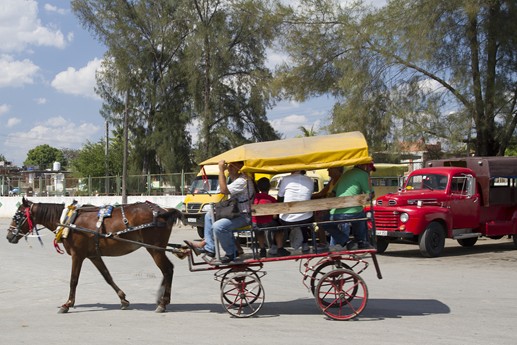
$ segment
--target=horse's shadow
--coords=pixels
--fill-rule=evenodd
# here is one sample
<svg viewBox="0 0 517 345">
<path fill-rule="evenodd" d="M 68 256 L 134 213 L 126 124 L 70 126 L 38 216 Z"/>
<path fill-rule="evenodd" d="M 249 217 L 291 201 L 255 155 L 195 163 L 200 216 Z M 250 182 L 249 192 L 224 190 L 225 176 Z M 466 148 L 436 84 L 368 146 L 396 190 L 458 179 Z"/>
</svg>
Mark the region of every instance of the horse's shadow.
<svg viewBox="0 0 517 345">
<path fill-rule="evenodd" d="M 431 299 L 369 299 L 368 304 L 364 310 L 355 320 L 367 320 L 372 321 L 411 316 L 424 316 L 438 314 L 445 314 L 450 313 L 450 308 L 445 304 L 437 300 Z M 322 315 L 321 311 L 316 305 L 314 299 L 310 298 L 278 302 L 265 302 L 261 309 L 255 317 L 278 317 L 282 315 Z M 172 313 L 195 313 L 200 312 L 226 314 L 226 312 L 221 304 L 213 303 L 174 303 L 167 307 L 167 312 Z M 94 312 L 120 309 L 120 304 L 81 304 L 69 312 L 75 313 Z M 153 312 L 156 308 L 156 304 L 135 303 L 130 305 L 128 311 L 132 310 L 147 311 Z"/>
</svg>

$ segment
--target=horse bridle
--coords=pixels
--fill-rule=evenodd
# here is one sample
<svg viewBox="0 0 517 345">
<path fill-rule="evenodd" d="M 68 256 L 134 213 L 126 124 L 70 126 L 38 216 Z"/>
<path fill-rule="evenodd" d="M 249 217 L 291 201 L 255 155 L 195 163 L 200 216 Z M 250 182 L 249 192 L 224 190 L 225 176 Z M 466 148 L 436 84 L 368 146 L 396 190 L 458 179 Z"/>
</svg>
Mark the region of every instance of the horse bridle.
<svg viewBox="0 0 517 345">
<path fill-rule="evenodd" d="M 32 209 L 33 203 L 29 207 L 25 207 L 22 211 L 21 209 L 17 210 L 13 217 L 13 221 L 16 226 L 10 225 L 8 231 L 15 237 L 26 237 L 32 233 L 35 228 L 37 230 L 35 226 L 34 227 L 34 222 L 32 216 Z M 28 230 L 26 234 L 20 234 L 21 228 L 26 221 L 28 225 Z"/>
</svg>

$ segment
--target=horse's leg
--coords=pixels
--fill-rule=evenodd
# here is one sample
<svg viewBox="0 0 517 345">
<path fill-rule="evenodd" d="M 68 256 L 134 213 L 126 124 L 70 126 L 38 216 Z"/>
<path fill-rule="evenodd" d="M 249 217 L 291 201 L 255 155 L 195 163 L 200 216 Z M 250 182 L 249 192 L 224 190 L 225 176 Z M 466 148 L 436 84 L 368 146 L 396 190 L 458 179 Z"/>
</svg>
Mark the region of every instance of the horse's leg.
<svg viewBox="0 0 517 345">
<path fill-rule="evenodd" d="M 155 312 L 163 312 L 166 310 L 166 306 L 170 303 L 171 290 L 174 271 L 174 266 L 172 262 L 168 259 L 164 251 L 149 249 L 147 249 L 153 258 L 156 264 L 159 268 L 163 274 L 163 278 L 159 292 L 157 303 L 158 305 Z"/>
<path fill-rule="evenodd" d="M 124 292 L 116 285 L 104 262 L 100 256 L 95 257 L 91 257 L 89 258 L 104 278 L 107 283 L 114 289 L 120 299 L 121 303 L 121 309 L 126 310 L 130 303 L 126 300 L 126 296 Z"/>
<path fill-rule="evenodd" d="M 76 290 L 83 261 L 84 261 L 84 257 L 81 257 L 73 253 L 72 258 L 72 267 L 70 281 L 70 287 L 69 296 L 67 302 L 60 307 L 58 313 L 67 313 L 70 307 L 73 307 L 75 303 L 75 298 Z"/>
</svg>

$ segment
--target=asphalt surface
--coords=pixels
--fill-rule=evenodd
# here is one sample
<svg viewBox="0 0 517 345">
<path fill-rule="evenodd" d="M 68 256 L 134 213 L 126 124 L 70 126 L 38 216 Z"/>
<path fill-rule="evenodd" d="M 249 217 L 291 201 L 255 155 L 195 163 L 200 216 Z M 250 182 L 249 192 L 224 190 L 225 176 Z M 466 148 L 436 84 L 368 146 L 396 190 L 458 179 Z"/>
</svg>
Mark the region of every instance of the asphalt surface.
<svg viewBox="0 0 517 345">
<path fill-rule="evenodd" d="M 58 314 L 57 309 L 67 300 L 71 261 L 69 256 L 57 254 L 52 245 L 52 234 L 44 229 L 43 248 L 35 237 L 15 245 L 8 243 L 4 236 L 10 219 L 0 218 L 0 227 L 4 229 L 0 245 L 0 344 L 275 344 L 456 344 L 517 344 L 514 326 L 516 317 L 517 253 L 511 239 L 481 240 L 472 248 L 462 248 L 455 241 L 447 240 L 447 247 L 442 257 L 431 259 L 421 257 L 416 246 L 391 244 L 386 254 L 378 256 L 383 278 L 378 280 L 373 264 L 361 274 L 369 289 L 369 300 L 365 310 L 352 321 L 335 321 L 327 319 L 303 284 L 298 261 L 271 262 L 265 265 L 266 276 L 261 279 L 265 294 L 265 302 L 257 316 L 245 319 L 232 318 L 221 305 L 219 283 L 213 279 L 213 271 L 190 273 L 187 261 L 171 256 L 176 268 L 173 285 L 172 302 L 164 314 L 155 313 L 155 301 L 161 274 L 146 251 L 140 250 L 123 257 L 104 259 L 115 281 L 125 292 L 131 304 L 129 310 L 120 310 L 119 299 L 89 261 L 85 261 L 77 290 L 76 306 L 66 314 Z M 183 239 L 196 239 L 196 231 L 189 227 L 175 226 L 170 242 L 181 243 Z"/>
</svg>

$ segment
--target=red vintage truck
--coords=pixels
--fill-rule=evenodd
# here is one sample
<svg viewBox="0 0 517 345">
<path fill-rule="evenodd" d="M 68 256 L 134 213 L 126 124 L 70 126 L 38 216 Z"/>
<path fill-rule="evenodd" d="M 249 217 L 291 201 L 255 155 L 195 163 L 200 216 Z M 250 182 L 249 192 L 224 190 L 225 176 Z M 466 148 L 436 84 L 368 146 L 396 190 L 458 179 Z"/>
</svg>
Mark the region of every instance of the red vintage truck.
<svg viewBox="0 0 517 345">
<path fill-rule="evenodd" d="M 419 169 L 410 173 L 400 191 L 379 197 L 373 205 L 373 212 L 369 209 L 370 227 L 375 229 L 377 248 L 379 253 L 384 252 L 392 241 L 418 244 L 422 255 L 426 257 L 437 257 L 443 252 L 446 238 L 455 239 L 461 246 L 470 247 L 476 243 L 479 237 L 487 237 L 493 239 L 499 239 L 510 235 L 517 248 L 517 157 L 466 157 L 429 161 L 426 168 Z"/>
</svg>

